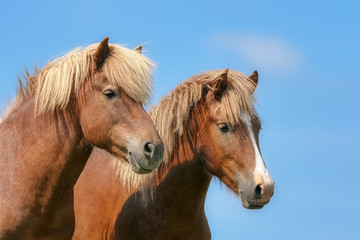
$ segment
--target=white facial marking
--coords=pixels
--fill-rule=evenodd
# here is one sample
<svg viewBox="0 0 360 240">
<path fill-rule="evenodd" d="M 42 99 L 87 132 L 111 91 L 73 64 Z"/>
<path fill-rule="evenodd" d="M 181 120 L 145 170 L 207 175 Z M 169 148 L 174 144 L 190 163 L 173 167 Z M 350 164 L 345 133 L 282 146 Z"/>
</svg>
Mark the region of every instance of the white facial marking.
<svg viewBox="0 0 360 240">
<path fill-rule="evenodd" d="M 266 167 L 261 155 L 257 144 L 255 139 L 253 130 L 251 122 L 251 118 L 248 112 L 245 112 L 241 114 L 240 118 L 246 125 L 249 132 L 253 147 L 254 148 L 256 164 L 255 167 L 253 174 L 255 179 L 255 183 L 258 184 L 265 184 L 263 185 L 271 184 L 273 181 Z"/>
</svg>

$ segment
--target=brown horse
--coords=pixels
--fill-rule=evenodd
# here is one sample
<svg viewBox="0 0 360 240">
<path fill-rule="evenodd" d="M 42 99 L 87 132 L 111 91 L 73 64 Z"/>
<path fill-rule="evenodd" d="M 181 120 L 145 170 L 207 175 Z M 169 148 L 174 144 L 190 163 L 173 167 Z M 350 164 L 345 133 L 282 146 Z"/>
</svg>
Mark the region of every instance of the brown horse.
<svg viewBox="0 0 360 240">
<path fill-rule="evenodd" d="M 149 173 L 160 164 L 163 157 L 163 145 L 151 120 L 141 105 L 147 102 L 152 89 L 151 62 L 138 52 L 113 44 L 108 44 L 108 37 L 99 44 L 95 44 L 82 49 L 77 49 L 50 63 L 42 70 L 35 70 L 35 76 L 28 75 L 24 83 L 20 82 L 20 90 L 16 99 L 0 125 L 0 239 L 62 239 L 71 238 L 74 227 L 73 209 L 67 203 L 72 202 L 73 188 L 94 146 L 105 149 L 118 158 L 118 161 L 130 162 L 132 169 L 138 173 Z"/>
<path fill-rule="evenodd" d="M 258 135 L 261 127 L 253 106 L 253 93 L 257 84 L 258 76 L 256 71 L 249 77 L 235 71 L 217 70 L 194 76 L 181 84 L 158 104 L 150 114 L 166 147 L 164 162 L 158 168 L 154 186 L 141 189 L 137 186 L 144 176 L 133 176 L 132 182 L 120 182 L 108 160 L 112 157 L 104 151 L 96 149 L 91 156 L 74 189 L 75 217 L 76 225 L 73 239 L 210 239 L 211 235 L 204 210 L 205 199 L 212 176 L 216 176 L 239 196 L 245 208 L 254 209 L 261 208 L 270 201 L 274 188 L 274 183 L 262 159 L 259 149 Z M 125 174 L 120 170 L 120 177 Z"/>
</svg>

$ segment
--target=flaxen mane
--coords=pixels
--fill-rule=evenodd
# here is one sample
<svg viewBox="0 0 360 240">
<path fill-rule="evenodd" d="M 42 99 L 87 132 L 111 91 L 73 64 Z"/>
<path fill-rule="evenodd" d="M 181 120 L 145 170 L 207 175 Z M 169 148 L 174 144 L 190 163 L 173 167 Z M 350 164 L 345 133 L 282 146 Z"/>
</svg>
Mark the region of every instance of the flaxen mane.
<svg viewBox="0 0 360 240">
<path fill-rule="evenodd" d="M 176 137 L 183 135 L 186 123 L 189 118 L 192 107 L 196 107 L 202 96 L 202 92 L 204 88 L 211 88 L 212 85 L 225 70 L 217 70 L 203 73 L 199 75 L 195 75 L 189 79 L 180 84 L 166 96 L 162 98 L 156 106 L 154 106 L 149 114 L 154 123 L 159 134 L 165 146 L 165 151 L 164 160 L 158 170 L 155 170 L 153 174 L 147 175 L 140 175 L 133 173 L 128 165 L 119 161 L 114 161 L 117 171 L 119 177 L 126 187 L 139 187 L 152 182 L 157 173 L 162 175 L 172 157 Z M 236 71 L 228 71 L 228 83 L 225 91 L 222 96 L 220 106 L 216 109 L 217 113 L 222 115 L 231 124 L 238 124 L 241 112 L 246 111 L 250 113 L 254 113 L 253 104 L 254 99 L 253 94 L 256 86 L 246 75 Z"/>
<path fill-rule="evenodd" d="M 92 73 L 93 56 L 100 44 L 94 44 L 84 48 L 78 48 L 61 57 L 57 58 L 48 64 L 41 70 L 35 69 L 34 75 L 30 76 L 26 71 L 25 80 L 19 80 L 20 84 L 17 97 L 7 112 L 21 103 L 25 99 L 29 97 L 33 97 L 35 101 L 35 109 L 37 113 L 49 111 L 51 112 L 58 108 L 62 109 L 66 107 L 69 101 L 72 92 L 78 93 L 80 87 L 84 82 L 89 73 Z M 134 51 L 116 44 L 109 44 L 110 53 L 102 68 L 107 77 L 116 87 L 120 87 L 132 98 L 140 103 L 148 104 L 153 88 L 151 71 L 154 64 L 148 59 L 138 52 Z"/>
</svg>

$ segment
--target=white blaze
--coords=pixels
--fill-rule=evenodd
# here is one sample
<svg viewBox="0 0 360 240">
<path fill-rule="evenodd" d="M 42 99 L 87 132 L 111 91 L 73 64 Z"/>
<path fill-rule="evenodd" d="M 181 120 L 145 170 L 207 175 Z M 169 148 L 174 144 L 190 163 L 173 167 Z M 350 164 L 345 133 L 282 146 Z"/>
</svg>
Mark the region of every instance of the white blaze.
<svg viewBox="0 0 360 240">
<path fill-rule="evenodd" d="M 249 132 L 253 147 L 254 148 L 256 165 L 255 166 L 254 173 L 255 183 L 258 184 L 268 185 L 273 183 L 273 181 L 266 167 L 259 150 L 254 134 L 251 121 L 251 118 L 248 112 L 245 112 L 241 114 L 240 118 L 246 125 Z"/>
</svg>

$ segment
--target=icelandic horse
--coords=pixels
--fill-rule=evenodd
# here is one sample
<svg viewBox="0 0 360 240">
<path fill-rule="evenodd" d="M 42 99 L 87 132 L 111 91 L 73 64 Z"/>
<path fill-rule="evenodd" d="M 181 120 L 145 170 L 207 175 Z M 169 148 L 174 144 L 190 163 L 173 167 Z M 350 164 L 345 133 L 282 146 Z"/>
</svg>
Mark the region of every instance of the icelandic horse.
<svg viewBox="0 0 360 240">
<path fill-rule="evenodd" d="M 264 163 L 259 148 L 259 134 L 261 123 L 253 105 L 254 99 L 253 95 L 258 81 L 258 75 L 256 71 L 249 77 L 239 72 L 226 69 L 206 72 L 192 77 L 179 85 L 159 102 L 149 113 L 165 145 L 165 154 L 164 161 L 152 176 L 141 176 L 132 174 L 132 178 L 125 177 L 132 173 L 126 170 L 120 162 L 110 163 L 112 156 L 101 149 L 95 149 L 74 188 L 75 228 L 73 239 L 187 239 L 210 239 L 211 235 L 204 209 L 205 198 L 211 180 L 214 175 L 240 197 L 243 207 L 250 209 L 259 209 L 269 202 L 274 190 L 274 183 Z M 149 177 L 153 179 L 155 185 L 141 188 L 142 183 Z"/>
<path fill-rule="evenodd" d="M 150 60 L 137 51 L 131 50 L 116 44 L 109 44 L 107 37 L 99 44 L 94 44 L 84 48 L 78 48 L 71 52 L 50 62 L 41 70 L 36 69 L 33 76 L 26 72 L 25 80 L 19 80 L 20 87 L 16 97 L 0 124 L 0 239 L 70 239 L 74 229 L 74 215 L 72 207 L 67 204 L 73 202 L 73 188 L 92 151 L 94 146 L 104 149 L 126 165 L 130 165 L 135 173 L 149 173 L 159 165 L 163 158 L 164 148 L 153 123 L 144 109 L 143 104 L 147 103 L 152 91 L 152 77 L 151 72 L 153 65 Z"/>
</svg>

